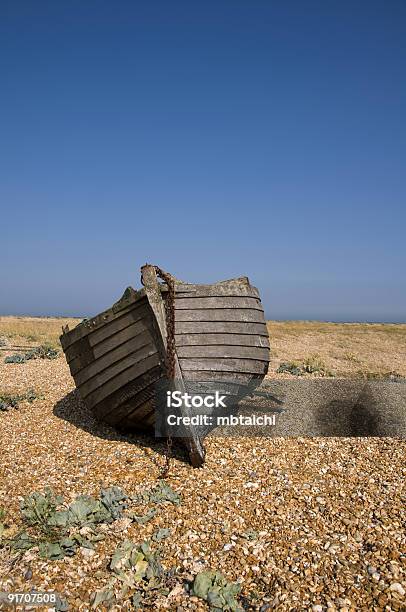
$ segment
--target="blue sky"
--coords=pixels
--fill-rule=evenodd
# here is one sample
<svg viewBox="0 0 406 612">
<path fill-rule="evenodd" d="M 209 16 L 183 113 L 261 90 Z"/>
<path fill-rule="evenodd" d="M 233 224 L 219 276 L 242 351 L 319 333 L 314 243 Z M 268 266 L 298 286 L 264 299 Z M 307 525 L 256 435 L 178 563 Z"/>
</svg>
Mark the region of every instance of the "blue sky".
<svg viewBox="0 0 406 612">
<path fill-rule="evenodd" d="M 242 1 L 238 0 L 150 2 L 5 0 L 0 5 L 0 198 L 1 214 L 0 313 L 5 314 L 91 315 L 111 305 L 128 285 L 139 286 L 139 268 L 145 261 L 158 264 L 184 280 L 204 283 L 246 274 L 260 290 L 269 317 L 283 319 L 362 320 L 405 321 L 406 131 L 406 4 L 402 1 Z"/>
</svg>

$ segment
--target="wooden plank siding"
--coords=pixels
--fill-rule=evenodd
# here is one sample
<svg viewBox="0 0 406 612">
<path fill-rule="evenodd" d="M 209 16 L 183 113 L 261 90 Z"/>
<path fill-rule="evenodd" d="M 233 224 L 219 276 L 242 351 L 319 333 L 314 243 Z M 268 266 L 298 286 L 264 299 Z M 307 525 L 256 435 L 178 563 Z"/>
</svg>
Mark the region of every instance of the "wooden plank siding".
<svg viewBox="0 0 406 612">
<path fill-rule="evenodd" d="M 175 322 L 188 322 L 194 321 L 197 322 L 236 322 L 263 323 L 264 319 L 263 310 L 242 309 L 224 308 L 222 309 L 209 309 L 187 310 L 175 310 Z"/>
<path fill-rule="evenodd" d="M 74 343 L 80 340 L 95 331 L 102 328 L 107 324 L 124 315 L 128 310 L 132 310 L 135 304 L 140 301 L 145 303 L 146 299 L 144 289 L 137 292 L 133 290 L 133 294 L 132 298 L 124 301 L 121 307 L 114 305 L 107 310 L 86 321 L 82 322 L 73 329 L 63 334 L 60 338 L 62 347 L 64 350 Z"/>
<path fill-rule="evenodd" d="M 259 299 L 252 297 L 211 297 L 189 297 L 185 298 L 181 297 L 176 297 L 175 304 L 175 310 L 226 309 L 250 309 L 263 311 L 263 309 Z"/>
<path fill-rule="evenodd" d="M 117 419 L 120 420 L 126 415 L 121 415 L 120 407 L 130 404 L 136 407 L 137 403 L 136 396 L 149 386 L 157 383 L 162 378 L 163 372 L 161 365 L 159 363 L 157 367 L 152 367 L 144 374 L 124 384 L 118 389 L 105 398 L 99 401 L 93 406 L 93 411 L 99 420 L 104 420 L 106 415 L 113 412 L 117 415 Z"/>
<path fill-rule="evenodd" d="M 151 332 L 147 331 L 132 337 L 124 343 L 120 344 L 114 349 L 108 352 L 101 357 L 95 360 L 89 365 L 76 372 L 75 381 L 79 386 L 83 386 L 85 382 L 98 375 L 99 379 L 106 370 L 110 371 L 118 363 L 124 362 L 128 357 L 142 354 L 146 349 L 150 352 L 157 352 L 150 333 Z"/>
<path fill-rule="evenodd" d="M 82 389 L 79 387 L 82 396 L 90 407 L 94 406 L 122 387 L 124 385 L 134 379 L 148 373 L 152 369 L 161 364 L 160 358 L 158 353 L 154 353 L 154 354 L 139 362 L 134 364 L 122 371 L 104 384 L 85 396 L 82 393 Z"/>
<path fill-rule="evenodd" d="M 257 289 L 249 284 L 247 277 L 241 277 L 243 278 L 225 281 L 211 285 L 198 285 L 179 283 L 176 284 L 176 295 L 180 297 L 203 297 L 207 296 L 218 297 L 224 297 L 231 296 L 240 297 L 245 296 L 259 298 L 259 293 Z"/>
<path fill-rule="evenodd" d="M 147 429 L 153 426 L 157 384 L 165 375 L 164 353 L 167 339 L 162 339 L 156 317 L 144 289 L 138 291 L 128 288 L 121 299 L 110 308 L 73 329 L 62 334 L 61 341 L 71 372 L 82 398 L 97 418 L 122 429 Z M 212 285 L 199 285 L 177 282 L 175 302 L 175 339 L 178 368 L 188 392 L 204 393 L 221 388 L 235 403 L 261 382 L 267 372 L 269 360 L 269 338 L 258 290 L 250 285 L 246 276 Z M 167 288 L 161 284 L 156 293 L 166 300 Z"/>
<path fill-rule="evenodd" d="M 269 348 L 250 347 L 252 346 L 226 345 L 223 344 L 214 346 L 212 345 L 178 347 L 177 351 L 179 359 L 185 359 L 190 358 L 194 359 L 198 358 L 202 359 L 217 358 L 243 358 L 249 360 L 269 361 Z"/>
<path fill-rule="evenodd" d="M 96 330 L 77 341 L 64 350 L 67 357 L 68 363 L 73 359 L 90 350 L 97 344 L 143 319 L 149 321 L 150 317 L 150 313 L 148 310 L 148 305 L 142 304 L 133 306 L 133 308 L 112 321 L 107 322 L 103 328 Z"/>
<path fill-rule="evenodd" d="M 263 361 L 244 359 L 229 359 L 225 358 L 221 359 L 217 358 L 209 359 L 189 359 L 180 359 L 181 367 L 187 379 L 186 371 L 220 372 L 229 373 L 246 373 L 259 374 L 264 373 L 267 369 L 268 363 Z"/>
<path fill-rule="evenodd" d="M 232 345 L 244 347 L 249 347 L 249 346 L 269 349 L 269 340 L 268 335 L 264 336 L 257 335 L 224 333 L 200 333 L 178 334 L 175 335 L 176 341 L 176 345 L 178 349 L 178 355 L 181 348 L 189 346 L 215 346 L 219 345 L 230 346 Z"/>
<path fill-rule="evenodd" d="M 106 355 L 129 341 L 138 344 L 142 339 L 142 335 L 147 334 L 151 336 L 151 325 L 149 321 L 143 319 L 110 336 L 103 341 L 92 347 L 89 346 L 87 350 L 68 362 L 71 370 L 73 376 L 83 368 Z"/>
<path fill-rule="evenodd" d="M 268 333 L 267 328 L 264 322 L 251 323 L 234 321 L 229 322 L 221 321 L 177 321 L 175 331 L 176 334 L 204 334 L 208 333 L 213 334 L 219 333 L 236 334 L 242 334 L 263 336 L 268 338 Z"/>
</svg>

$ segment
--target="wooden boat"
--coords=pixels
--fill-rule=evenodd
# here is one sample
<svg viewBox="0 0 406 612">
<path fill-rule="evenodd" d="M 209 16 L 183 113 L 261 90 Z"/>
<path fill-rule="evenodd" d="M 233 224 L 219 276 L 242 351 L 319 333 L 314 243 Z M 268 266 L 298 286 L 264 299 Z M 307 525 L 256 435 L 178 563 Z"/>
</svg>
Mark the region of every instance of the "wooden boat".
<svg viewBox="0 0 406 612">
<path fill-rule="evenodd" d="M 269 339 L 262 306 L 257 289 L 251 286 L 247 276 L 210 285 L 196 285 L 182 282 L 149 264 L 142 267 L 141 279 L 144 287 L 137 291 L 130 287 L 126 289 L 121 299 L 110 308 L 71 330 L 66 326 L 60 339 L 72 375 L 83 400 L 97 418 L 121 429 L 132 430 L 151 430 L 154 426 L 156 410 L 162 410 L 162 404 L 157 406 L 157 384 L 168 376 L 168 357 L 171 350 L 174 383 L 177 388 L 192 391 L 204 381 L 220 387 L 233 397 L 236 403 L 260 384 L 267 372 L 269 361 Z M 198 466 L 204 462 L 203 432 L 191 426 L 182 440 L 188 448 L 192 464 Z M 158 273 L 166 282 L 158 282 Z"/>
</svg>

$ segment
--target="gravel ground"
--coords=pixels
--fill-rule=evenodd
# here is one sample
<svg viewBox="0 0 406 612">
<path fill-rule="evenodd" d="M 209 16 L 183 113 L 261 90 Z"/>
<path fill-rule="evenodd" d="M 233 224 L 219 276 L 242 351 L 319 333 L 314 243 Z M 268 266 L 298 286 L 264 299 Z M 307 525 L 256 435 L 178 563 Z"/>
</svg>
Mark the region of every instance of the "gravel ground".
<svg viewBox="0 0 406 612">
<path fill-rule="evenodd" d="M 56 561 L 43 561 L 33 549 L 18 560 L 0 548 L 0 590 L 54 589 L 66 597 L 72 610 L 90 610 L 90 593 L 105 586 L 111 576 L 107 566 L 115 547 L 126 538 L 138 543 L 163 527 L 171 528 L 171 536 L 160 544 L 162 563 L 166 569 L 174 569 L 174 582 L 170 597 L 158 597 L 151 607 L 180 611 L 208 609 L 206 603 L 185 593 L 182 584 L 203 569 L 219 569 L 229 580 L 242 582 L 242 604 L 249 610 L 359 610 L 406 610 L 405 465 L 405 440 L 390 438 L 237 438 L 211 437 L 206 440 L 207 462 L 202 470 L 191 469 L 178 449 L 167 481 L 182 497 L 181 505 L 164 504 L 153 519 L 142 526 L 122 518 L 108 526 L 105 538 L 91 555 L 82 549 L 75 556 Z M 94 421 L 77 396 L 63 356 L 53 361 L 33 360 L 21 365 L 0 363 L 1 391 L 24 393 L 30 387 L 44 396 L 31 404 L 23 403 L 18 409 L 0 413 L 0 505 L 6 508 L 11 533 L 20 527 L 19 499 L 34 490 L 41 491 L 48 485 L 70 502 L 79 494 L 97 495 L 101 486 L 118 485 L 131 494 L 153 487 L 164 461 L 163 446 L 148 438 L 125 437 Z"/>
</svg>

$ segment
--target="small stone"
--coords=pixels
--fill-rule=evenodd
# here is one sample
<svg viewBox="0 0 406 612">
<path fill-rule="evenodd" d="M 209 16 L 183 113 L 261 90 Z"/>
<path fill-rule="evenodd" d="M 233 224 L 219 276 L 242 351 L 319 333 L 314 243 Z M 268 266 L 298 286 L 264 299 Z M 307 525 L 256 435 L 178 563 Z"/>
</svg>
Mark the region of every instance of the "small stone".
<svg viewBox="0 0 406 612">
<path fill-rule="evenodd" d="M 377 573 L 377 568 L 371 565 L 369 565 L 367 569 L 368 573 L 368 574 L 372 575 L 376 573 Z"/>
<path fill-rule="evenodd" d="M 323 612 L 323 606 L 319 604 L 316 604 L 312 606 L 312 612 Z"/>
<path fill-rule="evenodd" d="M 337 607 L 341 608 L 346 606 L 347 604 L 346 600 L 342 598 L 337 598 L 336 603 Z"/>
<path fill-rule="evenodd" d="M 395 582 L 390 585 L 389 590 L 393 592 L 397 592 L 399 595 L 404 596 L 406 592 L 402 585 L 398 582 Z"/>
<path fill-rule="evenodd" d="M 184 594 L 186 592 L 181 584 L 177 584 L 170 592 L 168 596 L 169 598 L 173 597 L 177 597 Z"/>
</svg>

